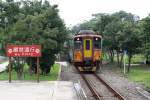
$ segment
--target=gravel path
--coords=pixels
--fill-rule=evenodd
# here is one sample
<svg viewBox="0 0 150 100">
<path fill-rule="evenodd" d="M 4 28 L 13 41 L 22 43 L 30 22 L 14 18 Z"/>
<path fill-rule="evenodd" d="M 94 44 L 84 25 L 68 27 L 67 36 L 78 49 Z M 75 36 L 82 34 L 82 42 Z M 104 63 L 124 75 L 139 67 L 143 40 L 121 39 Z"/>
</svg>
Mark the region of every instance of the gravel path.
<svg viewBox="0 0 150 100">
<path fill-rule="evenodd" d="M 122 76 L 114 71 L 114 70 L 111 69 L 113 68 L 108 65 L 104 65 L 102 69 L 102 73 L 99 73 L 100 76 L 104 78 L 103 79 L 107 82 L 116 90 L 124 97 L 127 99 L 125 100 L 147 100 L 146 98 L 142 96 L 137 92 L 135 88 L 138 87 L 143 87 L 143 86 L 133 82 L 131 82 L 127 79 Z M 71 65 L 67 65 L 69 66 L 62 66 L 61 76 L 61 80 L 64 81 L 71 81 L 75 83 L 78 83 L 76 82 L 80 81 L 81 85 L 87 96 L 87 100 L 95 100 L 92 95 L 90 91 L 80 76 L 76 71 L 76 69 Z M 112 100 L 111 98 L 110 100 Z"/>
</svg>

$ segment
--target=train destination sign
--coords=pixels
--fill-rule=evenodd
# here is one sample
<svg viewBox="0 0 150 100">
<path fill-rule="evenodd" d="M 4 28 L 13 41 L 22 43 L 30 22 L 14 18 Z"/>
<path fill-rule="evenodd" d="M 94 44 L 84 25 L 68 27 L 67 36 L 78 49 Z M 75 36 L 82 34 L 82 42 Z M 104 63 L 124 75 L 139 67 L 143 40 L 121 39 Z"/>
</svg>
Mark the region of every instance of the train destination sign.
<svg viewBox="0 0 150 100">
<path fill-rule="evenodd" d="M 7 45 L 7 50 L 6 50 L 8 58 L 9 57 L 40 57 L 41 55 L 41 45 Z"/>
</svg>

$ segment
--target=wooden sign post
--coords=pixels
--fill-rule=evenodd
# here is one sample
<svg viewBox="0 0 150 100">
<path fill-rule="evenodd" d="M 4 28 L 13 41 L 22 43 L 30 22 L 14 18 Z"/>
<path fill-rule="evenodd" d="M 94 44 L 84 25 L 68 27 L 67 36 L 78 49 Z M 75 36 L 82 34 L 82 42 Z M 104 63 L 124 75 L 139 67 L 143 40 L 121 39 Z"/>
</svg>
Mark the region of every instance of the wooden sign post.
<svg viewBox="0 0 150 100">
<path fill-rule="evenodd" d="M 37 81 L 39 84 L 39 57 L 37 57 Z"/>
<path fill-rule="evenodd" d="M 11 83 L 11 69 L 12 71 L 11 66 L 11 57 L 9 57 L 9 83 Z"/>
<path fill-rule="evenodd" d="M 39 57 L 41 57 L 41 45 L 14 45 L 10 44 L 12 45 L 7 45 L 6 51 L 7 53 L 8 58 L 9 56 L 9 83 L 11 83 L 11 75 L 12 65 L 11 62 L 12 64 L 11 57 L 37 57 L 37 82 L 39 82 L 39 66 L 40 68 L 39 63 Z"/>
</svg>

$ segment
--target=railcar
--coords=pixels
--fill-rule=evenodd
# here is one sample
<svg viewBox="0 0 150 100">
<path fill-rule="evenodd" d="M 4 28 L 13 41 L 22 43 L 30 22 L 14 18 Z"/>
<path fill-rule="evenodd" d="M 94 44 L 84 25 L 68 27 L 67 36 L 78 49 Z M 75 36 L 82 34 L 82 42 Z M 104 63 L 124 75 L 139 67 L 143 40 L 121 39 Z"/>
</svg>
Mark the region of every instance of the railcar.
<svg viewBox="0 0 150 100">
<path fill-rule="evenodd" d="M 81 31 L 73 36 L 74 47 L 73 48 L 73 62 L 74 66 L 78 68 L 81 71 L 94 71 L 99 70 L 101 65 L 102 59 L 102 36 L 95 33 L 94 31 L 90 30 L 81 30 Z"/>
</svg>

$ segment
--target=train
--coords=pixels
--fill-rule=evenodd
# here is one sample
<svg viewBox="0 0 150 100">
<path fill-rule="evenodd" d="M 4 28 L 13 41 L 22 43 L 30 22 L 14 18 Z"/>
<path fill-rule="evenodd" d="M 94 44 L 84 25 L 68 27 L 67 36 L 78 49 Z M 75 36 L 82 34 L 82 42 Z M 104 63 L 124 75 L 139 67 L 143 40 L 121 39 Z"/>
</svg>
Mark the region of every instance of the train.
<svg viewBox="0 0 150 100">
<path fill-rule="evenodd" d="M 73 65 L 81 71 L 90 71 L 94 72 L 100 70 L 102 62 L 102 36 L 98 34 L 92 30 L 81 30 L 73 36 L 73 51 L 72 49 L 73 55 L 72 53 L 73 58 L 72 59 Z"/>
</svg>

